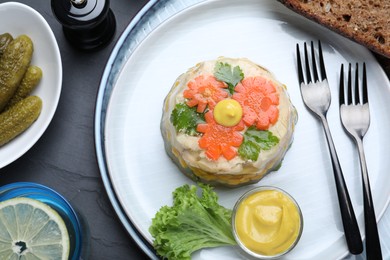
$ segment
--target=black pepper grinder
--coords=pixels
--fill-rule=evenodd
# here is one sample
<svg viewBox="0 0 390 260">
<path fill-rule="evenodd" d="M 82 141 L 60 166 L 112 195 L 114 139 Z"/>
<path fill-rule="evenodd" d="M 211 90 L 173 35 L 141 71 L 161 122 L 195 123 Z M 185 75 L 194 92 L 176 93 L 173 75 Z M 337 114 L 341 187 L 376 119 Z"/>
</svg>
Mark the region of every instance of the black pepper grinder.
<svg viewBox="0 0 390 260">
<path fill-rule="evenodd" d="M 112 39 L 115 33 L 116 23 L 114 15 L 109 6 L 109 0 L 51 0 L 51 8 L 58 21 L 62 24 L 65 37 L 74 47 L 82 50 L 91 51 L 97 50 L 107 45 Z"/>
</svg>

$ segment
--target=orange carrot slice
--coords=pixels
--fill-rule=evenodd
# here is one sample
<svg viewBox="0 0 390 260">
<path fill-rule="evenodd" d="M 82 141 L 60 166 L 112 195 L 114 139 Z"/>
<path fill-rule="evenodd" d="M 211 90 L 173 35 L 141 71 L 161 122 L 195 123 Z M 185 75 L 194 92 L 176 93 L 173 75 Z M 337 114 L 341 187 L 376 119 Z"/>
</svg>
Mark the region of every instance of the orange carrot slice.
<svg viewBox="0 0 390 260">
<path fill-rule="evenodd" d="M 217 124 L 213 116 L 213 112 L 209 110 L 205 115 L 206 124 L 198 124 L 197 131 L 203 133 L 203 136 L 198 140 L 199 147 L 207 151 L 205 153 L 208 158 L 212 160 L 218 160 L 220 156 L 222 156 L 229 160 L 233 159 L 237 154 L 237 147 L 239 147 L 243 141 L 243 135 L 238 131 L 242 131 L 244 129 L 244 125 L 243 121 L 236 125 L 232 127 L 227 127 Z"/>
<path fill-rule="evenodd" d="M 279 96 L 272 82 L 262 77 L 247 77 L 235 86 L 235 92 L 232 97 L 234 99 L 238 101 L 243 108 L 243 120 L 246 126 L 254 125 L 260 130 L 266 130 L 278 120 L 279 112 L 278 106 L 279 104 Z"/>
<path fill-rule="evenodd" d="M 217 80 L 214 76 L 210 75 L 201 75 L 190 81 L 187 85 L 187 89 L 183 92 L 183 96 L 188 100 L 187 105 L 191 107 L 197 106 L 197 112 L 201 113 L 205 110 L 207 106 L 212 110 L 218 102 L 228 96 L 227 90 L 223 90 L 228 87 L 226 84 Z"/>
</svg>

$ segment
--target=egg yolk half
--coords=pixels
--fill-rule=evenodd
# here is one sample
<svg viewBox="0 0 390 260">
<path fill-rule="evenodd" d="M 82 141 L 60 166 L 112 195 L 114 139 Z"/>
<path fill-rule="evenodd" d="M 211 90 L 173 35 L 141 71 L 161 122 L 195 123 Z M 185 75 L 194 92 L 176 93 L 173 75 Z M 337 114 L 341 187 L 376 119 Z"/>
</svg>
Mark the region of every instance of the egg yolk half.
<svg viewBox="0 0 390 260">
<path fill-rule="evenodd" d="M 232 99 L 225 99 L 219 102 L 218 102 L 213 111 L 214 118 L 217 123 L 223 126 L 229 127 L 237 125 L 241 120 L 243 112 L 241 105 L 236 100 Z"/>
</svg>

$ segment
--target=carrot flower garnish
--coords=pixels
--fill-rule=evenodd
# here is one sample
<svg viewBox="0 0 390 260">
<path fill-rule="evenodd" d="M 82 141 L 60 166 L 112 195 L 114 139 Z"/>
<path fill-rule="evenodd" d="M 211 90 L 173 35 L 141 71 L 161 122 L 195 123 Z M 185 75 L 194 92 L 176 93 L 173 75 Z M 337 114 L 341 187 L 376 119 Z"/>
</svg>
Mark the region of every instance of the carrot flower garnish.
<svg viewBox="0 0 390 260">
<path fill-rule="evenodd" d="M 277 121 L 279 114 L 279 110 L 277 106 L 279 105 L 279 96 L 272 82 L 262 77 L 247 77 L 235 86 L 235 92 L 232 97 L 240 103 L 243 109 L 243 120 L 246 125 L 249 126 L 255 125 L 259 130 L 266 130 Z"/>
<path fill-rule="evenodd" d="M 197 112 L 201 113 L 205 110 L 207 106 L 212 110 L 218 102 L 228 96 L 228 92 L 224 89 L 228 87 L 226 84 L 217 80 L 214 76 L 210 75 L 200 75 L 188 83 L 187 86 L 188 87 L 183 93 L 184 98 L 188 99 L 187 104 L 190 108 L 191 107 L 197 106 Z"/>
<path fill-rule="evenodd" d="M 238 124 L 232 127 L 227 127 L 217 124 L 213 116 L 213 112 L 209 110 L 205 115 L 206 124 L 198 124 L 197 131 L 203 133 L 203 136 L 199 140 L 198 144 L 202 149 L 206 150 L 206 156 L 212 160 L 216 160 L 222 155 L 228 160 L 233 159 L 237 154 L 237 147 L 239 147 L 243 141 L 243 135 L 238 131 L 242 131 L 244 128 L 244 124 L 242 121 Z"/>
</svg>

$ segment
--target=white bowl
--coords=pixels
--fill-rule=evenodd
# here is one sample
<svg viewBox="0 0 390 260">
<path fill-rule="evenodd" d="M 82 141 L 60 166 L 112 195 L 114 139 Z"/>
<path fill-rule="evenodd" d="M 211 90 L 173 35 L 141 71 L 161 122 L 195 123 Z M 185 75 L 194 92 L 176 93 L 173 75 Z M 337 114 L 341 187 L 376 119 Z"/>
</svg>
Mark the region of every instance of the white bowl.
<svg viewBox="0 0 390 260">
<path fill-rule="evenodd" d="M 303 216 L 300 207 L 295 199 L 288 193 L 284 190 L 280 188 L 273 186 L 259 186 L 249 190 L 242 195 L 237 201 L 233 209 L 232 219 L 232 223 L 233 233 L 234 237 L 242 251 L 247 254 L 246 257 L 253 259 L 257 259 L 268 260 L 281 258 L 287 254 L 296 246 L 299 241 L 303 231 L 303 227 L 304 223 Z M 294 204 L 299 216 L 299 227 L 298 234 L 295 240 L 286 250 L 274 255 L 264 255 L 253 251 L 246 246 L 241 240 L 238 234 L 236 227 L 236 215 L 239 207 L 248 197 L 262 191 L 276 191 L 282 194 L 289 200 Z"/>
<path fill-rule="evenodd" d="M 0 169 L 16 160 L 31 148 L 43 134 L 51 121 L 57 107 L 61 91 L 62 83 L 62 66 L 60 52 L 54 34 L 45 19 L 34 9 L 26 5 L 14 2 L 0 3 L 0 34 L 8 32 L 15 38 L 19 35 L 24 34 L 28 35 L 32 39 L 34 46 L 34 52 L 31 64 L 38 66 L 43 70 L 43 77 L 39 84 L 32 94 L 40 97 L 43 101 L 43 105 L 41 113 L 38 119 L 24 132 L 8 143 L 0 147 Z"/>
</svg>

